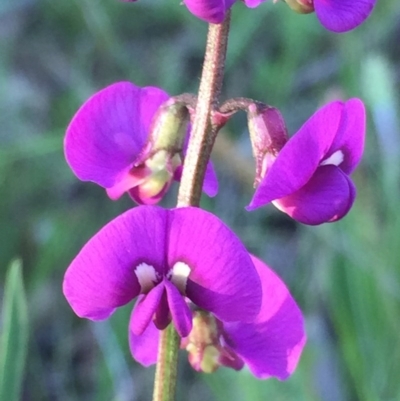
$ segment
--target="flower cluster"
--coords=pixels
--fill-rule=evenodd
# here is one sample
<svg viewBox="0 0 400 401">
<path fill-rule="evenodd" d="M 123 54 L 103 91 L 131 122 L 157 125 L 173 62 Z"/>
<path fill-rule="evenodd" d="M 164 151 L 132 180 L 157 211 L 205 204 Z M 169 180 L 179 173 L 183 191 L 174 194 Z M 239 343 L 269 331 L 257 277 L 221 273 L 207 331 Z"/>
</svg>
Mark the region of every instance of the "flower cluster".
<svg viewBox="0 0 400 401">
<path fill-rule="evenodd" d="M 274 376 L 283 380 L 294 370 L 305 342 L 304 325 L 301 313 L 285 285 L 267 265 L 248 253 L 240 241 L 218 218 L 200 209 L 191 207 L 167 210 L 154 206 L 139 206 L 114 219 L 88 242 L 68 268 L 64 282 L 64 294 L 78 316 L 96 320 L 107 318 L 117 308 L 137 298 L 129 326 L 130 345 L 133 357 L 146 366 L 156 362 L 158 334 L 172 322 L 182 339 L 182 345 L 189 353 L 189 361 L 195 369 L 210 372 L 222 365 L 237 369 L 247 364 L 256 377 L 263 378 Z M 66 159 L 79 179 L 95 182 L 106 188 L 107 194 L 114 200 L 126 192 L 139 204 L 150 205 L 159 201 L 167 191 L 173 179 L 179 179 L 190 129 L 186 114 L 180 112 L 180 106 L 162 90 L 154 87 L 140 88 L 129 82 L 122 82 L 107 87 L 90 98 L 78 111 L 68 128 L 65 140 Z M 306 224 L 318 224 L 339 219 L 349 211 L 355 196 L 355 188 L 348 176 L 360 160 L 363 149 L 365 125 L 365 112 L 361 100 L 353 99 L 346 102 L 332 102 L 315 113 L 293 137 L 288 140 L 284 119 L 276 108 L 249 105 L 248 114 L 253 150 L 257 162 L 256 191 L 248 209 L 253 209 L 271 202 L 292 217 Z M 212 196 L 217 193 L 217 182 L 214 171 L 209 164 L 203 189 Z"/>
<path fill-rule="evenodd" d="M 180 180 L 191 135 L 191 119 L 196 117 L 196 97 L 188 94 L 172 97 L 158 87 L 139 87 L 129 82 L 120 82 L 109 86 L 94 95 L 79 109 L 68 127 L 65 139 L 65 153 L 68 164 L 79 179 L 93 182 L 104 188 L 111 199 L 116 200 L 126 192 L 139 206 L 129 210 L 107 224 L 83 247 L 66 271 L 63 288 L 66 298 L 78 316 L 94 320 L 106 319 L 119 307 L 137 299 L 130 318 L 129 331 L 130 348 L 134 358 L 145 366 L 156 363 L 160 332 L 172 324 L 179 335 L 181 347 L 187 350 L 190 364 L 198 371 L 211 372 L 223 365 L 238 370 L 246 365 L 256 377 L 286 379 L 296 368 L 306 340 L 302 313 L 282 280 L 263 262 L 249 253 L 236 235 L 217 217 L 199 208 L 189 206 L 168 210 L 155 205 L 165 196 L 173 182 Z M 246 110 L 251 143 L 256 162 L 255 193 L 247 209 L 252 210 L 270 203 L 301 223 L 315 225 L 339 220 L 348 213 L 355 199 L 356 188 L 349 176 L 360 161 L 363 152 L 365 132 L 365 112 L 363 103 L 358 99 L 331 102 L 319 110 L 289 139 L 283 115 L 276 108 L 245 98 L 227 101 L 226 110 L 215 101 L 208 124 L 214 134 L 237 110 Z M 329 30 L 342 32 L 355 28 L 369 16 L 377 0 L 285 0 L 290 7 L 300 13 L 315 13 L 322 24 Z M 222 22 L 235 0 L 185 0 L 185 5 L 197 17 L 214 24 Z M 212 164 L 208 162 L 202 189 L 210 197 L 218 193 L 218 183 Z M 257 8 L 264 0 L 243 0 L 249 8 Z"/>
</svg>

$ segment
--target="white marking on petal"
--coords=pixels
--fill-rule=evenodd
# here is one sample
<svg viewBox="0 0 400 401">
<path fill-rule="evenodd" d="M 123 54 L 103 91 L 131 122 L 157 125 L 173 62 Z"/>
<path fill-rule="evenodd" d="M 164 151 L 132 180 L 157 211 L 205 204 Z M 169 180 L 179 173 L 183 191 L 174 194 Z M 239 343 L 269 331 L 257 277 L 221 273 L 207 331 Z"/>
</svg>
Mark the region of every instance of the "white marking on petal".
<svg viewBox="0 0 400 401">
<path fill-rule="evenodd" d="M 338 166 L 342 163 L 344 159 L 344 155 L 342 151 L 341 150 L 337 150 L 339 151 L 334 152 L 330 157 L 324 160 L 320 163 L 320 166 L 329 165 L 333 165 Z"/>
<path fill-rule="evenodd" d="M 282 212 L 287 213 L 287 209 L 286 209 L 280 205 L 282 204 L 279 203 L 279 199 L 277 200 L 272 201 L 272 203 L 276 208 Z"/>
<path fill-rule="evenodd" d="M 153 288 L 155 284 L 158 280 L 157 273 L 154 267 L 148 264 L 144 263 L 140 263 L 135 269 L 135 273 L 138 279 L 139 283 L 141 287 L 141 293 L 147 293 Z"/>
<path fill-rule="evenodd" d="M 170 281 L 179 289 L 182 294 L 185 294 L 187 279 L 190 274 L 191 270 L 191 269 L 186 263 L 182 262 L 176 262 L 171 270 L 169 275 L 170 277 Z"/>
</svg>

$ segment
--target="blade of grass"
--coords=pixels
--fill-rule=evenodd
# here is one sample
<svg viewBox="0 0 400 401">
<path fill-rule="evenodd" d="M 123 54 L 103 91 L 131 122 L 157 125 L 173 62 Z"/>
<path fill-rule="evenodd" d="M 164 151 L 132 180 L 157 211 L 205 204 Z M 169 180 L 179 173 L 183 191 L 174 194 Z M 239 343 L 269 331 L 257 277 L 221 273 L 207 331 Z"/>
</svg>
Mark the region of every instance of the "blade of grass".
<svg viewBox="0 0 400 401">
<path fill-rule="evenodd" d="M 22 276 L 22 264 L 20 260 L 14 260 L 11 264 L 8 271 L 5 284 L 4 299 L 2 310 L 3 320 L 3 328 L 0 343 L 0 400 L 19 401 L 22 388 L 27 350 L 28 334 L 28 324 L 27 305 Z"/>
</svg>

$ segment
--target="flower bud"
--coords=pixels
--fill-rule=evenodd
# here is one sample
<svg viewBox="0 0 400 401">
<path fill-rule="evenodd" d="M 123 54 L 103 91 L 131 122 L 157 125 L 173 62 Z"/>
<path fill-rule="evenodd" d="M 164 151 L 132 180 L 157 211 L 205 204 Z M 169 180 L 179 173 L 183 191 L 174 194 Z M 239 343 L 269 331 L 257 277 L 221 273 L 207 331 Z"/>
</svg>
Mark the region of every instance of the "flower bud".
<svg viewBox="0 0 400 401">
<path fill-rule="evenodd" d="M 236 355 L 236 353 L 224 344 L 223 335 L 223 328 L 221 323 L 215 317 L 208 313 L 203 311 L 193 311 L 193 324 L 192 329 L 188 337 L 184 338 L 181 345 L 187 350 L 189 354 L 188 358 L 189 362 L 194 369 L 198 371 L 202 371 L 206 373 L 211 373 L 215 371 L 221 366 L 226 366 L 238 370 L 243 367 L 244 363 L 241 358 Z"/>
<path fill-rule="evenodd" d="M 310 13 L 314 11 L 314 0 L 284 0 L 288 5 L 289 7 L 298 13 L 303 14 L 305 14 Z"/>
<path fill-rule="evenodd" d="M 152 153 L 156 152 L 160 150 L 165 150 L 176 153 L 181 152 L 186 134 L 189 120 L 189 114 L 186 105 L 174 98 L 171 98 L 160 107 L 154 116 L 150 130 L 149 141 L 152 146 Z"/>
<path fill-rule="evenodd" d="M 254 185 L 256 188 L 265 175 L 267 170 L 275 160 L 277 155 L 288 140 L 287 129 L 283 118 L 278 109 L 266 105 L 255 103 L 249 105 L 247 112 L 248 116 L 248 125 L 252 146 L 253 154 L 256 160 L 256 175 Z"/>
</svg>

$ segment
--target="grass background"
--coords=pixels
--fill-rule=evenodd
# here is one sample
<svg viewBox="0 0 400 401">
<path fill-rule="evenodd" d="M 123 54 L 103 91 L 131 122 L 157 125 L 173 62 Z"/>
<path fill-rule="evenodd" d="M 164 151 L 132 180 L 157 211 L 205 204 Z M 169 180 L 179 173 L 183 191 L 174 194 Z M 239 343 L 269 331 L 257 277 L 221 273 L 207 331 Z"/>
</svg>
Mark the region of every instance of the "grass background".
<svg viewBox="0 0 400 401">
<path fill-rule="evenodd" d="M 292 134 L 323 103 L 334 98 L 362 97 L 368 108 L 367 145 L 363 161 L 353 176 L 359 194 L 350 215 L 338 223 L 312 227 L 300 226 L 270 206 L 249 214 L 242 209 L 251 199 L 253 166 L 244 115 L 236 116 L 220 135 L 213 157 L 222 186 L 216 199 L 203 199 L 203 206 L 217 214 L 239 234 L 249 249 L 266 261 L 284 278 L 306 315 L 308 343 L 296 373 L 287 382 L 255 380 L 247 370 L 237 373 L 223 368 L 211 376 L 192 372 L 182 351 L 178 400 L 369 401 L 400 401 L 400 162 L 399 90 L 400 86 L 400 7 L 397 0 L 380 0 L 368 22 L 348 34 L 338 35 L 323 30 L 314 15 L 298 16 L 282 3 L 267 2 L 253 11 L 238 3 L 234 7 L 223 98 L 235 96 L 252 97 L 280 108 Z M 29 332 L 26 352 L 17 353 L 25 362 L 18 399 L 26 401 L 109 400 L 121 401 L 150 400 L 154 370 L 142 368 L 130 357 L 127 341 L 127 325 L 131 305 L 119 310 L 108 322 L 94 323 L 75 317 L 61 293 L 62 278 L 68 264 L 85 242 L 108 221 L 133 205 L 127 197 L 112 203 L 99 186 L 78 181 L 65 163 L 62 146 L 65 128 L 77 108 L 94 92 L 117 80 L 130 80 L 139 85 L 158 85 L 172 94 L 197 91 L 207 25 L 193 17 L 178 1 L 143 1 L 128 5 L 111 0 L 0 0 L 0 300 L 4 294 L 6 273 L 13 257 L 21 258 L 28 312 L 18 309 L 21 302 L 3 302 L 2 339 L 6 338 L 6 313 L 7 305 L 15 305 L 14 315 L 26 316 Z M 175 189 L 162 204 L 173 206 Z"/>
</svg>

